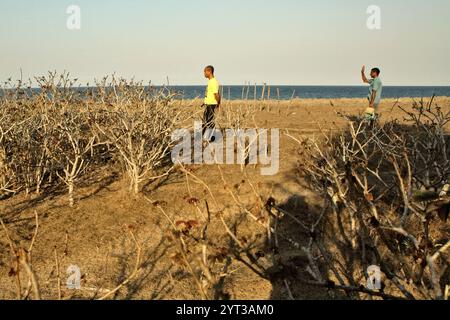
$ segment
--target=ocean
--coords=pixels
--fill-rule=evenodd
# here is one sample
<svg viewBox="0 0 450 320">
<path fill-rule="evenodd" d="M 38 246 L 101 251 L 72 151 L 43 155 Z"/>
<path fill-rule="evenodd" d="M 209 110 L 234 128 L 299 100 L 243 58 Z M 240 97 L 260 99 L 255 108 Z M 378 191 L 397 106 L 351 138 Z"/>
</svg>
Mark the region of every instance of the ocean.
<svg viewBox="0 0 450 320">
<path fill-rule="evenodd" d="M 264 92 L 264 99 L 271 99 L 288 100 L 293 98 L 322 99 L 353 98 L 365 98 L 368 94 L 368 86 L 288 86 L 284 85 L 278 86 L 257 86 L 255 91 L 255 86 L 223 85 L 222 87 L 223 99 L 234 100 L 239 100 L 243 99 L 247 100 L 262 99 Z M 443 96 L 450 97 L 450 86 L 385 86 L 383 89 L 383 98 L 425 98 L 433 96 Z M 177 93 L 176 99 L 190 99 L 201 98 L 204 96 L 205 86 L 175 86 L 165 86 L 171 91 Z M 78 87 L 74 89 L 83 92 L 89 88 Z M 163 88 L 159 86 L 153 86 L 152 90 Z M 35 93 L 39 92 L 39 89 L 30 89 Z M 0 98 L 4 94 L 3 90 L 0 90 Z"/>
<path fill-rule="evenodd" d="M 270 86 L 270 99 L 274 99 L 287 100 L 293 98 L 331 99 L 344 98 L 359 98 L 366 97 L 368 93 L 368 86 Z M 450 97 L 450 86 L 385 86 L 383 89 L 383 98 L 402 98 L 407 97 L 412 98 L 416 98 L 436 96 L 445 96 Z M 234 100 L 245 99 L 261 99 L 264 90 L 264 98 L 267 99 L 269 94 L 269 87 L 257 86 L 255 95 L 255 87 L 232 86 L 224 85 L 222 89 L 224 99 Z M 179 93 L 179 97 L 185 99 L 191 99 L 204 96 L 205 86 L 171 86 L 170 88 Z"/>
</svg>

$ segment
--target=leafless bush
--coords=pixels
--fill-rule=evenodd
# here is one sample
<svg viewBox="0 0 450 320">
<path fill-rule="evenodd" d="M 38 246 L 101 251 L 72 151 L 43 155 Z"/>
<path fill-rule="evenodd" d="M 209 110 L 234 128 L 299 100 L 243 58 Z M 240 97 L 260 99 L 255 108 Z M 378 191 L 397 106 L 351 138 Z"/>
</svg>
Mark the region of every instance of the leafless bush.
<svg viewBox="0 0 450 320">
<path fill-rule="evenodd" d="M 247 102 L 243 102 L 238 105 L 229 105 L 226 103 L 220 108 L 217 118 L 219 124 L 223 127 L 228 129 L 232 129 L 236 130 L 245 128 L 250 122 L 252 119 L 254 123 L 254 117 L 256 108 Z"/>
<path fill-rule="evenodd" d="M 310 234 L 310 244 L 303 249 L 310 258 L 309 270 L 314 284 L 345 291 L 353 298 L 361 297 L 361 293 L 388 298 L 426 299 L 443 299 L 445 287 L 449 284 L 449 259 L 450 235 L 447 221 L 450 208 L 449 185 L 450 181 L 449 136 L 445 132 L 450 122 L 450 112 L 442 110 L 431 102 L 426 106 L 422 101 L 414 104 L 413 110 L 404 109 L 405 117 L 403 122 L 394 121 L 383 124 L 373 124 L 361 119 L 349 119 L 349 128 L 336 136 L 324 135 L 321 141 L 308 139 L 302 142 L 303 153 L 300 170 L 307 179 L 309 184 L 324 200 L 324 211 L 318 215 L 313 223 L 304 227 Z M 365 289 L 365 283 L 370 276 L 367 271 L 371 265 L 379 266 L 386 277 L 383 288 L 377 292 Z M 320 265 L 328 266 L 325 270 Z"/>
<path fill-rule="evenodd" d="M 5 109 L 0 110 L 2 113 L 0 120 L 0 192 L 1 192 L 0 196 L 4 196 L 9 194 L 15 192 L 14 188 L 16 187 L 15 180 L 16 178 L 16 174 L 13 167 L 13 161 L 7 156 L 11 153 L 10 139 L 11 133 L 15 127 L 15 123 L 11 120 Z"/>
<path fill-rule="evenodd" d="M 34 299 L 39 300 L 41 299 L 41 294 L 38 281 L 37 276 L 32 267 L 32 252 L 38 234 L 39 226 L 39 218 L 37 212 L 35 212 L 35 229 L 29 245 L 26 249 L 21 246 L 16 244 L 12 239 L 8 230 L 3 220 L 0 217 L 0 224 L 5 234 L 10 250 L 11 267 L 9 274 L 15 278 L 16 290 L 17 299 L 27 299 L 31 291 L 34 293 Z M 23 276 L 22 276 L 24 269 L 25 274 L 28 279 L 27 286 L 24 292 L 22 282 Z"/>
<path fill-rule="evenodd" d="M 225 289 L 225 284 L 233 274 L 243 267 L 247 267 L 263 278 L 269 278 L 269 272 L 260 260 L 263 255 L 260 248 L 264 246 L 264 240 L 260 233 L 255 234 L 251 237 L 238 234 L 230 224 L 235 223 L 236 210 L 242 210 L 242 214 L 250 217 L 251 221 L 259 226 L 263 233 L 267 227 L 267 214 L 258 194 L 256 204 L 251 203 L 252 209 L 243 204 L 242 199 L 228 184 L 219 165 L 219 171 L 231 199 L 236 202 L 236 206 L 222 203 L 216 198 L 217 194 L 199 177 L 189 169 L 184 167 L 176 168 L 186 175 L 186 183 L 196 185 L 205 192 L 205 196 L 197 199 L 189 186 L 188 190 L 189 196 L 184 200 L 197 211 L 197 219 L 190 219 L 186 217 L 174 218 L 173 212 L 166 212 L 162 203 L 148 199 L 151 204 L 158 208 L 169 223 L 169 229 L 166 238 L 175 250 L 171 258 L 174 264 L 180 266 L 189 272 L 192 278 L 193 284 L 198 289 L 199 297 L 205 300 L 230 299 L 230 295 Z M 213 229 L 217 230 L 217 222 L 225 236 L 220 239 L 211 235 Z"/>
<path fill-rule="evenodd" d="M 169 155 L 173 146 L 171 135 L 180 125 L 182 112 L 174 109 L 172 101 L 173 95 L 160 91 L 150 98 L 146 92 L 146 88 L 140 84 L 134 84 L 121 81 L 114 87 L 113 98 L 109 107 L 101 109 L 102 120 L 97 124 L 97 128 L 108 142 L 114 147 L 120 160 L 127 172 L 130 182 L 130 190 L 136 194 L 140 192 L 144 180 L 148 181 L 156 178 L 156 170 L 162 168 L 170 161 Z"/>
<path fill-rule="evenodd" d="M 9 81 L 3 84 L 0 99 L 0 196 L 9 196 L 23 191 L 29 194 L 33 191 L 38 194 L 46 187 L 58 187 L 62 185 L 67 187 L 69 206 L 74 206 L 74 191 L 77 183 L 87 171 L 94 170 L 96 166 L 109 165 L 108 160 L 113 159 L 122 163 L 130 179 L 130 187 L 133 192 L 137 193 L 145 180 L 153 179 L 156 171 L 168 165 L 168 155 L 172 146 L 171 135 L 179 123 L 183 111 L 173 108 L 174 95 L 167 90 L 156 90 L 131 81 L 105 77 L 95 88 L 83 89 L 76 87 L 76 80 L 71 79 L 67 73 L 59 75 L 55 72 L 51 72 L 46 76 L 34 78 L 40 88 L 34 89 L 20 81 L 16 85 Z"/>
<path fill-rule="evenodd" d="M 49 130 L 51 130 L 48 116 L 46 114 L 32 113 L 23 125 L 14 127 L 17 131 L 14 133 L 17 139 L 15 139 L 16 147 L 15 153 L 17 160 L 16 172 L 20 175 L 19 179 L 22 183 L 26 193 L 29 194 L 34 188 L 35 194 L 40 194 L 45 177 L 49 170 L 50 152 L 50 134 Z"/>
<path fill-rule="evenodd" d="M 88 112 L 74 108 L 75 107 L 69 105 L 62 109 L 56 111 L 53 118 L 54 134 L 54 140 L 51 144 L 51 157 L 55 170 L 56 175 L 67 185 L 68 191 L 69 204 L 72 208 L 74 204 L 74 189 L 76 180 L 80 177 L 87 168 L 90 162 L 94 157 L 96 152 L 95 148 L 102 143 L 96 140 L 96 136 L 92 132 L 93 129 Z"/>
</svg>

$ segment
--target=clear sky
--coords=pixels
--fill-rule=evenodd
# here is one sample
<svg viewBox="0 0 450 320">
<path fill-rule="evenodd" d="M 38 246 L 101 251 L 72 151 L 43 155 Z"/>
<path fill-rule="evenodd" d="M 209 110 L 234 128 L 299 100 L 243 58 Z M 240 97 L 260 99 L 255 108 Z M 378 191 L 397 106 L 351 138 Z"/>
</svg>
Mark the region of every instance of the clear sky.
<svg viewBox="0 0 450 320">
<path fill-rule="evenodd" d="M 381 67 L 383 82 L 389 85 L 450 85 L 450 0 L 444 0 L 251 0 L 7 0 L 0 0 L 0 82 L 10 77 L 18 79 L 21 67 L 25 78 L 45 74 L 47 70 L 68 71 L 84 83 L 114 72 L 121 76 L 162 84 L 168 75 L 172 84 L 203 84 L 202 71 L 205 64 L 215 64 L 217 75 L 222 84 L 241 84 L 245 81 L 274 84 L 325 85 L 360 85 L 359 71 L 362 64 Z M 81 29 L 74 31 L 65 27 L 68 16 L 66 10 L 69 5 L 78 5 L 81 10 Z M 369 5 L 378 5 L 381 9 L 381 30 L 369 30 L 365 24 L 369 16 L 366 12 Z"/>
</svg>

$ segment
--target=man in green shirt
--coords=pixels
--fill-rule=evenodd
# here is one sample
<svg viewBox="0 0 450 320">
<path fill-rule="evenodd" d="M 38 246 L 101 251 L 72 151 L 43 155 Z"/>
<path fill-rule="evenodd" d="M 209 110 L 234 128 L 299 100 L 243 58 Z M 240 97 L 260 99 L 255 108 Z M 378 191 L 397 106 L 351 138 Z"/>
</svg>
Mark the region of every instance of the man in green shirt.
<svg viewBox="0 0 450 320">
<path fill-rule="evenodd" d="M 371 79 L 367 79 L 365 75 L 365 66 L 363 66 L 361 72 L 363 82 L 369 84 L 369 93 L 368 97 L 369 103 L 369 107 L 365 113 L 368 120 L 375 120 L 378 115 L 379 105 L 381 101 L 383 85 L 381 80 L 379 76 L 381 72 L 379 68 L 373 68 L 370 73 Z"/>
</svg>

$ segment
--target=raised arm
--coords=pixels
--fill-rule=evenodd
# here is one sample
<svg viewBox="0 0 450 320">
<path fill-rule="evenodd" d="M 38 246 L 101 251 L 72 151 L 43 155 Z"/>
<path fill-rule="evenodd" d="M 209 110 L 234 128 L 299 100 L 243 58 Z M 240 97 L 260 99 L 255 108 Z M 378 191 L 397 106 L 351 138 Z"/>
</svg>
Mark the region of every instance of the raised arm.
<svg viewBox="0 0 450 320">
<path fill-rule="evenodd" d="M 362 81 L 365 83 L 369 83 L 369 82 L 365 74 L 365 66 L 363 66 L 361 72 Z"/>
</svg>

